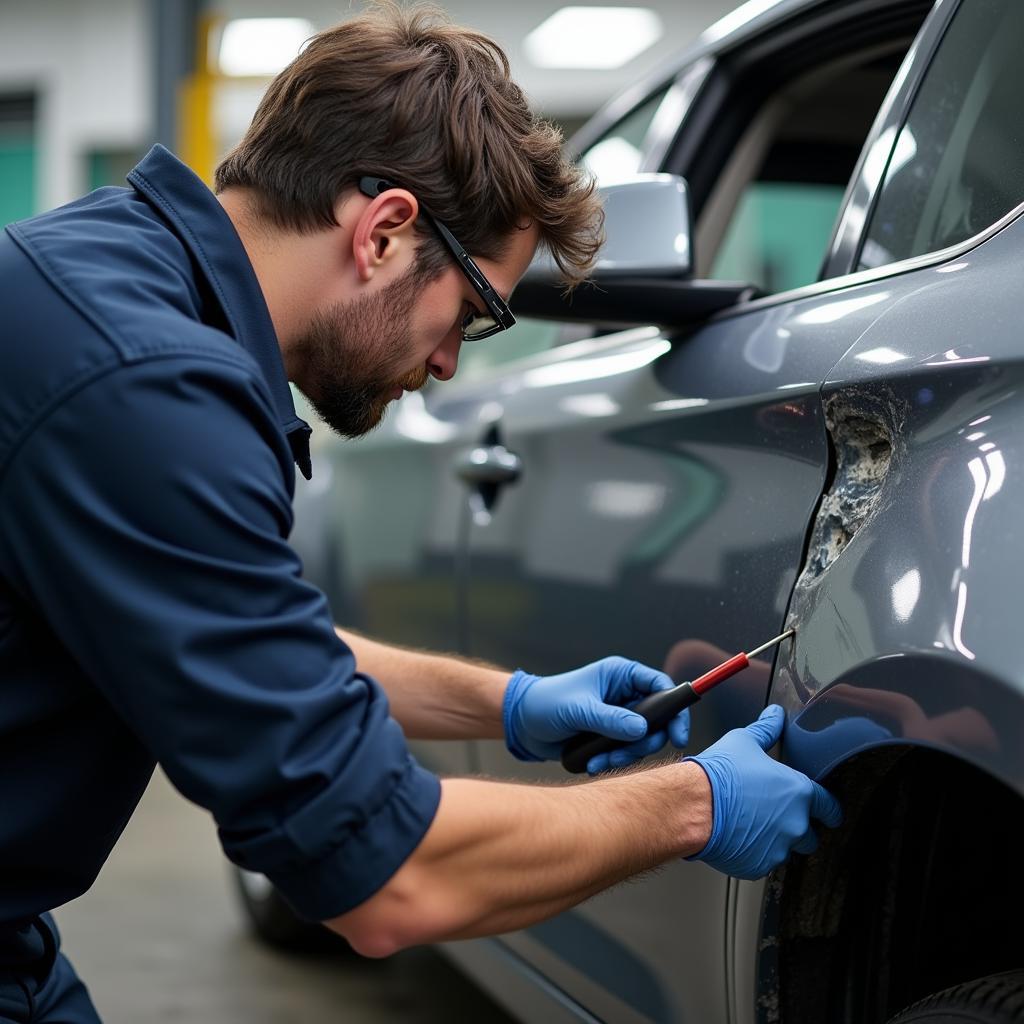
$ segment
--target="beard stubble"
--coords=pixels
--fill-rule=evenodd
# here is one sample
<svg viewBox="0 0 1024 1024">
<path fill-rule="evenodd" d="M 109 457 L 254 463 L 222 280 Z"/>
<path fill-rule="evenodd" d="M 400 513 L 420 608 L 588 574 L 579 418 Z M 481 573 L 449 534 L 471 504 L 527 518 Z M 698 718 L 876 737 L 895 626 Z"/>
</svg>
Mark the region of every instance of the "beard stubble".
<svg viewBox="0 0 1024 1024">
<path fill-rule="evenodd" d="M 383 420 L 392 393 L 396 387 L 418 391 L 430 376 L 423 364 L 410 371 L 401 371 L 414 356 L 414 345 L 408 333 L 412 310 L 423 284 L 414 270 L 377 293 L 362 296 L 348 303 L 340 303 L 313 316 L 305 333 L 296 341 L 295 350 L 301 360 L 303 378 L 307 383 L 303 390 L 319 416 L 335 431 L 345 437 L 353 438 L 365 435 Z"/>
</svg>

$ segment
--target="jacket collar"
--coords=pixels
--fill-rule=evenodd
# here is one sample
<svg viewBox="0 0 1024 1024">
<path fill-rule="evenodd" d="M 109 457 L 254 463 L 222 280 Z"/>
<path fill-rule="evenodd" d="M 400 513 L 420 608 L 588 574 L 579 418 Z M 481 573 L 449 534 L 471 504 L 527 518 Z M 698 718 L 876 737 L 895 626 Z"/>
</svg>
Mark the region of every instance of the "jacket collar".
<svg viewBox="0 0 1024 1024">
<path fill-rule="evenodd" d="M 194 257 L 219 300 L 235 338 L 256 360 L 268 384 L 280 424 L 288 439 L 298 468 L 308 480 L 311 476 L 309 441 L 311 430 L 308 424 L 297 416 L 270 314 L 253 268 L 231 220 L 206 185 L 186 166 L 161 145 L 156 145 L 128 175 L 128 182 L 170 222 Z"/>
</svg>

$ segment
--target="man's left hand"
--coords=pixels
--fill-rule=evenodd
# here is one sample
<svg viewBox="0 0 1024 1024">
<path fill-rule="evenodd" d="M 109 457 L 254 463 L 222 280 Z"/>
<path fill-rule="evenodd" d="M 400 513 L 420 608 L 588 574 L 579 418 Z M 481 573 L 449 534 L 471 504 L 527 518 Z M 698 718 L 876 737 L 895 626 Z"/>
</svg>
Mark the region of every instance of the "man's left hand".
<svg viewBox="0 0 1024 1024">
<path fill-rule="evenodd" d="M 560 758 L 564 742 L 580 732 L 590 731 L 631 743 L 618 750 L 596 756 L 589 761 L 586 769 L 591 774 L 626 765 L 660 750 L 669 739 L 678 749 L 686 746 L 689 733 L 689 710 L 685 710 L 670 721 L 666 729 L 647 735 L 647 723 L 641 716 L 629 710 L 629 705 L 654 692 L 672 688 L 674 684 L 668 675 L 637 662 L 620 657 L 609 657 L 579 669 L 550 677 L 537 677 L 519 670 L 511 677 L 505 693 L 503 715 L 507 746 L 520 760 L 555 760 Z"/>
</svg>

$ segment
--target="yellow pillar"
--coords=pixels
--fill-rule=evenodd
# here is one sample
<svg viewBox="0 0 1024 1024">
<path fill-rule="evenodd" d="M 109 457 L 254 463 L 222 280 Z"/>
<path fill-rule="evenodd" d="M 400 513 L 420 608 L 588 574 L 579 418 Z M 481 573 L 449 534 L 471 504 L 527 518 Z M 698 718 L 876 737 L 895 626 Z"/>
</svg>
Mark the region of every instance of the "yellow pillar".
<svg viewBox="0 0 1024 1024">
<path fill-rule="evenodd" d="M 183 80 L 180 86 L 178 128 L 178 155 L 194 172 L 208 184 L 212 185 L 213 173 L 218 155 L 218 146 L 213 107 L 217 82 L 219 77 L 214 49 L 223 21 L 219 15 L 203 14 L 197 24 L 196 58 L 193 73 Z"/>
</svg>

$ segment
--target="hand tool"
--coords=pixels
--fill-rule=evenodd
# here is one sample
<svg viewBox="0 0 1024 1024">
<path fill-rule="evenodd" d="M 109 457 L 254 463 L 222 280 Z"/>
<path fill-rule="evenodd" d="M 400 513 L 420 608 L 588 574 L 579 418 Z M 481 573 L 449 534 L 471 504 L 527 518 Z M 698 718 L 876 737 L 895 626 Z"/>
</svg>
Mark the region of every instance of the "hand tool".
<svg viewBox="0 0 1024 1024">
<path fill-rule="evenodd" d="M 659 691 L 643 698 L 629 709 L 639 714 L 648 722 L 648 734 L 661 729 L 679 712 L 695 703 L 709 690 L 726 679 L 748 667 L 750 659 L 777 645 L 795 633 L 795 629 L 791 629 L 747 653 L 739 653 L 692 681 L 686 681 L 671 689 Z M 615 739 L 591 732 L 583 732 L 567 741 L 563 748 L 561 759 L 564 768 L 571 773 L 583 773 L 593 756 L 627 746 L 629 742 Z"/>
</svg>

